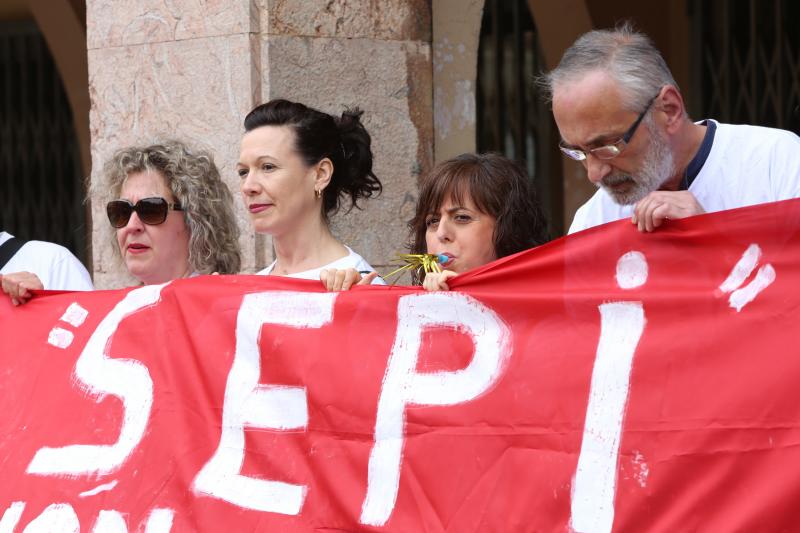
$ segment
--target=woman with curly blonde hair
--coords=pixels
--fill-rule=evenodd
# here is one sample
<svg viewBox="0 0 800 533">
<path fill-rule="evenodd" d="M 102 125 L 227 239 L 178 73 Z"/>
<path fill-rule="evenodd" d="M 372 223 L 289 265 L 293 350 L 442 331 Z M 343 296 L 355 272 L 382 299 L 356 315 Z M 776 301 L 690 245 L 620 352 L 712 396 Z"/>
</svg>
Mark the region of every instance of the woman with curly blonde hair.
<svg viewBox="0 0 800 533">
<path fill-rule="evenodd" d="M 118 150 L 104 167 L 104 183 L 99 186 L 114 199 L 107 203 L 108 219 L 115 231 L 118 248 L 129 272 L 144 284 L 162 283 L 173 279 L 211 273 L 231 274 L 239 271 L 241 262 L 238 244 L 239 231 L 234 216 L 230 191 L 220 178 L 219 172 L 210 153 L 190 148 L 180 141 L 172 140 L 143 147 L 130 147 Z"/>
<path fill-rule="evenodd" d="M 104 181 L 94 186 L 96 196 L 114 198 L 106 204 L 108 219 L 115 231 L 115 239 L 128 271 L 143 284 L 157 284 L 180 278 L 212 273 L 233 274 L 239 271 L 241 262 L 238 244 L 239 230 L 233 213 L 232 195 L 220 178 L 219 172 L 210 153 L 190 148 L 180 141 L 171 140 L 143 147 L 129 147 L 117 151 L 104 167 Z M 18 272 L 3 276 L 0 290 L 8 295 L 16 305 L 24 303 L 32 297 L 32 291 L 45 288 L 37 275 L 30 272 Z"/>
</svg>

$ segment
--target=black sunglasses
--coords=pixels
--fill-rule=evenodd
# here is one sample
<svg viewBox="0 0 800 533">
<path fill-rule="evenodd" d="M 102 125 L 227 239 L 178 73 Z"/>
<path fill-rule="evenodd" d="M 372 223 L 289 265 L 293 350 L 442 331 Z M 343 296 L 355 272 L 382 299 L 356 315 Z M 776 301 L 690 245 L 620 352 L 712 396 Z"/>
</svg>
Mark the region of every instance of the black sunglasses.
<svg viewBox="0 0 800 533">
<path fill-rule="evenodd" d="M 141 199 L 134 204 L 127 200 L 118 200 L 110 201 L 107 205 L 107 212 L 108 218 L 112 226 L 116 228 L 121 228 L 127 225 L 133 212 L 136 212 L 139 218 L 144 224 L 151 225 L 158 225 L 163 223 L 166 219 L 169 209 L 180 211 L 182 209 L 179 203 L 169 203 L 166 199 L 159 197 L 150 197 Z"/>
</svg>

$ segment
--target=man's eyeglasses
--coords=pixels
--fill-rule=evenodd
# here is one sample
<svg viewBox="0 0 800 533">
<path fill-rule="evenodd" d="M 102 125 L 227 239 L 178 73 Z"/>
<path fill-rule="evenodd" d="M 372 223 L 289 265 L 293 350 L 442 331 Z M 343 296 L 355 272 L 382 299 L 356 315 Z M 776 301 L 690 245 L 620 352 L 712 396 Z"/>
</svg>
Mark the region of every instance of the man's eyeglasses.
<svg viewBox="0 0 800 533">
<path fill-rule="evenodd" d="M 144 224 L 153 225 L 158 225 L 163 223 L 166 219 L 169 209 L 180 211 L 182 209 L 179 203 L 168 203 L 166 199 L 159 197 L 150 197 L 141 199 L 134 204 L 126 200 L 116 200 L 112 201 L 107 204 L 107 212 L 108 218 L 112 226 L 116 228 L 122 228 L 127 225 L 133 212 L 136 212 L 139 218 Z"/>
<path fill-rule="evenodd" d="M 562 142 L 559 143 L 559 147 L 562 152 L 570 158 L 581 162 L 587 158 L 588 153 L 599 159 L 606 160 L 611 159 L 619 155 L 632 138 L 643 119 L 655 100 L 659 96 L 660 92 L 650 99 L 645 108 L 639 115 L 634 123 L 620 139 L 612 143 L 588 150 L 585 150 L 566 145 Z"/>
</svg>

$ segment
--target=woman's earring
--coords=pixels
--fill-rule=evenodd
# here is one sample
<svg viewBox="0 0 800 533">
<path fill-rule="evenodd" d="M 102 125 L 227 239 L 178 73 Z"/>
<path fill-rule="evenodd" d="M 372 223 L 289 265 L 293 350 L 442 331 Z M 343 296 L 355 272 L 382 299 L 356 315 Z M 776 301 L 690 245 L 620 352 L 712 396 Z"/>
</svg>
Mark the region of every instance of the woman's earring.
<svg viewBox="0 0 800 533">
<path fill-rule="evenodd" d="M 321 190 L 318 189 L 314 189 L 315 198 L 318 199 L 320 199 L 322 195 L 322 194 Z"/>
</svg>

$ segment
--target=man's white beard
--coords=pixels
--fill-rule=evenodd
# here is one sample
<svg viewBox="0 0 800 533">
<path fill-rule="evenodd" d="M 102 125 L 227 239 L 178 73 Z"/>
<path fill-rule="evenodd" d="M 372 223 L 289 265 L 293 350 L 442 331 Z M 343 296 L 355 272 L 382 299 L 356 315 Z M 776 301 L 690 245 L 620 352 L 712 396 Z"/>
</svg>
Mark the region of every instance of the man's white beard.
<svg viewBox="0 0 800 533">
<path fill-rule="evenodd" d="M 655 128 L 649 119 L 645 124 L 650 134 L 651 141 L 640 168 L 636 176 L 615 172 L 603 178 L 597 186 L 605 189 L 616 203 L 623 205 L 633 205 L 651 192 L 656 190 L 674 174 L 674 159 L 668 143 Z M 616 190 L 614 186 L 625 183 L 630 185 L 624 190 Z"/>
</svg>

